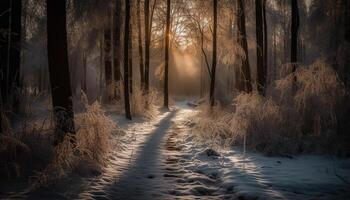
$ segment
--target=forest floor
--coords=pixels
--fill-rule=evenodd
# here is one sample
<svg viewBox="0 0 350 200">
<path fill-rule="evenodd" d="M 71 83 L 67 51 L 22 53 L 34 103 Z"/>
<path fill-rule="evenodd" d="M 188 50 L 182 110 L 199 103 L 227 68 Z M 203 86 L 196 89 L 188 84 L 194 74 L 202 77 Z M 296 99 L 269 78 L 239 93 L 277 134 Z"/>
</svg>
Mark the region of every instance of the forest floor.
<svg viewBox="0 0 350 200">
<path fill-rule="evenodd" d="M 14 193 L 8 197 L 35 199 L 349 199 L 350 195 L 349 185 L 350 177 L 350 159 L 341 159 L 330 156 L 304 155 L 287 158 L 275 157 L 267 157 L 257 153 L 248 152 L 244 155 L 242 150 L 234 148 L 217 152 L 213 151 L 206 146 L 196 143 L 191 132 L 193 125 L 192 120 L 197 111 L 193 108 L 187 106 L 185 102 L 178 102 L 170 111 L 160 110 L 158 117 L 150 121 L 138 119 L 131 122 L 125 120 L 123 116 L 110 113 L 108 114 L 127 132 L 122 141 L 123 149 L 111 153 L 109 163 L 100 176 L 90 177 L 70 176 L 52 186 L 41 189 L 33 193 L 28 193 L 21 195 Z"/>
</svg>

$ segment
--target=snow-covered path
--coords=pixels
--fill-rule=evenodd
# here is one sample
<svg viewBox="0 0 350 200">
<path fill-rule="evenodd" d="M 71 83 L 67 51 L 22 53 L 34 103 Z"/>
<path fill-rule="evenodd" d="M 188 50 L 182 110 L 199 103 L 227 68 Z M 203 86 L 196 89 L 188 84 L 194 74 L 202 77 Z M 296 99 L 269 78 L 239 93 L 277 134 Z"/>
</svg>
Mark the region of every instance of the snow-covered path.
<svg viewBox="0 0 350 200">
<path fill-rule="evenodd" d="M 113 151 L 109 158 L 109 164 L 100 176 L 84 178 L 74 175 L 67 177 L 53 187 L 45 188 L 27 195 L 15 195 L 12 199 L 76 199 L 159 200 L 178 199 L 182 200 L 197 199 L 334 199 L 350 199 L 350 193 L 348 186 L 350 178 L 350 160 L 335 158 L 328 156 L 304 155 L 291 158 L 269 157 L 256 153 L 249 152 L 244 155 L 239 148 L 235 148 L 219 151 L 220 155 L 214 152 L 208 152 L 208 147 L 197 143 L 191 133 L 192 120 L 196 113 L 194 109 L 189 107 L 184 103 L 178 103 L 169 111 L 160 111 L 156 119 L 149 121 L 138 120 L 130 121 L 125 120 L 123 116 L 110 113 L 110 116 L 127 132 L 122 142 L 124 148 Z"/>
</svg>

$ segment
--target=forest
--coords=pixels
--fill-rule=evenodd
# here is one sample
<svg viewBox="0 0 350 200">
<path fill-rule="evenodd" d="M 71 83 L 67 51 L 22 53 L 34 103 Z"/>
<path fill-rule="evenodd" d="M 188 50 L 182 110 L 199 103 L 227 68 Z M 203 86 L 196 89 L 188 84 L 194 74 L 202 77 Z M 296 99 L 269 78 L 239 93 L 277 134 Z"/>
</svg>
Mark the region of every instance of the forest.
<svg viewBox="0 0 350 200">
<path fill-rule="evenodd" d="M 346 0 L 0 0 L 0 199 L 118 199 L 122 200 L 209 199 L 298 199 L 345 200 L 350 198 L 350 1 Z"/>
</svg>

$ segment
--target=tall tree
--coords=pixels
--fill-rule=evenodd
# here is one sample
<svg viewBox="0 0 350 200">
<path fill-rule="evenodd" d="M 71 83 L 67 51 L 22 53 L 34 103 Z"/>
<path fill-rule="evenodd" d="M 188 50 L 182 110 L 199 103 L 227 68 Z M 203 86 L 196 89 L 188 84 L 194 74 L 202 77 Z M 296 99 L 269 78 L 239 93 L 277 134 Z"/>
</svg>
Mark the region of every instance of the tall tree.
<svg viewBox="0 0 350 200">
<path fill-rule="evenodd" d="M 246 29 L 245 20 L 244 0 L 237 0 L 238 29 L 240 34 L 239 39 L 239 43 L 242 47 L 245 53 L 245 58 L 239 71 L 237 74 L 239 75 L 236 79 L 238 80 L 239 84 L 237 84 L 237 89 L 240 91 L 251 92 L 252 90 L 251 78 L 250 69 L 247 39 Z"/>
<path fill-rule="evenodd" d="M 169 71 L 169 45 L 170 39 L 169 41 L 170 35 L 170 19 L 171 1 L 169 0 L 167 0 L 167 6 L 166 19 L 166 23 L 165 42 L 165 62 L 164 81 L 164 107 L 168 109 L 169 107 L 169 88 L 168 90 L 169 79 L 168 75 Z"/>
<path fill-rule="evenodd" d="M 215 78 L 216 74 L 217 56 L 217 6 L 218 0 L 213 0 L 213 46 L 212 65 L 211 73 L 210 92 L 210 105 L 213 106 L 214 106 L 215 100 Z"/>
<path fill-rule="evenodd" d="M 47 38 L 48 60 L 50 78 L 52 97 L 52 101 L 56 126 L 56 142 L 62 142 L 66 133 L 75 133 L 74 124 L 74 118 L 70 77 L 68 59 L 67 41 L 66 20 L 66 0 L 47 0 L 46 4 L 47 8 Z"/>
<path fill-rule="evenodd" d="M 150 35 L 149 10 L 149 0 L 144 0 L 144 17 L 145 35 L 145 75 L 145 89 L 147 93 L 149 90 L 149 71 L 150 59 L 149 61 L 150 55 Z"/>
<path fill-rule="evenodd" d="M 82 92 L 83 90 L 86 95 L 87 93 L 87 60 L 86 53 L 84 50 L 82 53 L 82 66 L 83 70 L 82 75 L 81 86 Z"/>
<path fill-rule="evenodd" d="M 257 55 L 257 88 L 259 92 L 261 95 L 265 95 L 267 82 L 267 33 L 266 12 L 266 0 L 255 0 L 256 20 L 256 31 L 257 49 L 256 47 Z"/>
<path fill-rule="evenodd" d="M 297 59 L 298 51 L 298 40 L 299 22 L 299 15 L 298 4 L 298 0 L 292 0 L 291 17 L 291 62 L 293 65 L 292 71 L 295 72 L 297 66 L 298 58 Z"/>
<path fill-rule="evenodd" d="M 9 45 L 9 37 L 10 25 L 11 5 L 9 0 L 4 0 L 0 1 L 0 11 L 1 15 L 0 20 L 0 89 L 1 95 L 0 93 L 2 108 L 7 100 L 8 94 L 7 96 L 8 86 L 8 76 L 7 76 L 9 69 L 7 63 L 8 63 Z M 1 116 L 0 115 L 0 119 L 1 121 Z M 4 109 L 1 110 L 4 111 Z"/>
<path fill-rule="evenodd" d="M 133 21 L 134 17 L 133 12 L 133 4 L 131 0 L 130 5 L 130 20 L 129 40 L 129 57 L 128 55 L 129 63 L 129 86 L 130 94 L 134 93 L 133 92 Z"/>
<path fill-rule="evenodd" d="M 140 75 L 140 79 L 141 89 L 143 89 L 145 82 L 144 68 L 143 51 L 142 31 L 141 20 L 141 13 L 140 4 L 140 0 L 137 0 L 137 18 L 138 36 L 138 43 L 139 59 Z"/>
<path fill-rule="evenodd" d="M 7 107 L 17 109 L 18 107 L 18 99 L 16 96 L 16 92 L 19 86 L 20 79 L 20 75 L 21 47 L 21 41 L 22 25 L 21 21 L 22 11 L 22 4 L 21 0 L 2 0 L 0 4 L 0 11 L 1 15 L 0 24 L 0 59 L 1 57 L 0 66 L 0 84 L 2 94 L 1 94 L 4 106 L 6 105 Z M 9 105 L 12 101 L 13 105 Z"/>
<path fill-rule="evenodd" d="M 115 85 L 117 86 L 121 80 L 121 47 L 122 49 L 121 40 L 121 36 L 122 16 L 122 5 L 121 0 L 115 0 L 115 4 L 113 26 L 113 40 L 115 41 L 112 41 L 114 46 L 113 47 L 113 55 L 114 75 Z M 119 93 L 118 88 L 113 88 L 114 92 L 114 97 L 116 98 L 120 98 L 120 94 Z"/>
<path fill-rule="evenodd" d="M 125 0 L 125 26 L 124 45 L 124 94 L 125 112 L 126 118 L 132 120 L 130 108 L 129 91 L 129 59 L 129 49 L 130 29 L 130 4 L 130 0 Z"/>
<path fill-rule="evenodd" d="M 263 76 L 264 90 L 263 94 L 264 96 L 266 92 L 267 80 L 267 72 L 268 54 L 268 45 L 267 28 L 266 10 L 266 0 L 263 0 L 263 28 L 264 40 L 263 42 L 264 46 L 263 53 L 264 51 L 263 63 L 263 67 L 264 71 L 263 72 Z"/>
<path fill-rule="evenodd" d="M 256 53 L 257 63 L 256 61 L 257 69 L 257 88 L 260 94 L 264 93 L 265 84 L 264 77 L 264 64 L 263 66 L 264 58 L 264 52 L 263 33 L 263 19 L 262 4 L 262 0 L 255 0 L 256 21 Z"/>
<path fill-rule="evenodd" d="M 111 91 L 112 89 L 112 71 L 111 52 L 111 29 L 107 26 L 108 27 L 104 29 L 104 45 L 105 49 L 104 56 L 105 77 L 106 87 L 106 96 L 108 101 L 110 101 L 112 97 Z"/>
</svg>

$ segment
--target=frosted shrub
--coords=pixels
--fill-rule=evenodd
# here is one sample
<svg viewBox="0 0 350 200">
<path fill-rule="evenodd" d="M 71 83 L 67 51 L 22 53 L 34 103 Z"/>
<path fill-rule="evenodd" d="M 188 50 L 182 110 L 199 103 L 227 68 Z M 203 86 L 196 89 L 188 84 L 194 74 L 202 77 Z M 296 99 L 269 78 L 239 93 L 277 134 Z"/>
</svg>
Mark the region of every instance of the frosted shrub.
<svg viewBox="0 0 350 200">
<path fill-rule="evenodd" d="M 233 107 L 230 112 L 228 107 L 224 109 L 216 107 L 211 110 L 202 107 L 195 127 L 195 131 L 200 138 L 204 138 L 204 142 L 218 144 L 222 145 L 222 141 L 231 144 L 237 144 L 241 145 L 245 142 L 247 148 L 264 152 L 268 154 L 283 155 L 289 153 L 296 153 L 304 151 L 319 151 L 324 152 L 330 147 L 331 141 L 337 137 L 335 134 L 329 134 L 336 129 L 336 125 L 338 112 L 341 107 L 343 97 L 347 94 L 334 69 L 322 61 L 317 61 L 309 66 L 298 66 L 296 72 L 290 73 L 292 65 L 285 65 L 281 72 L 282 79 L 276 81 L 275 91 L 278 95 L 264 97 L 256 93 L 249 94 L 245 93 L 238 94 L 233 101 Z"/>
<path fill-rule="evenodd" d="M 213 149 L 218 149 L 221 147 L 226 147 L 231 144 L 234 139 L 235 135 L 231 134 L 229 124 L 230 119 L 231 121 L 230 115 L 226 112 L 219 106 L 215 106 L 214 108 L 210 108 L 207 104 L 202 104 L 199 108 L 200 112 L 199 112 L 197 120 L 195 120 L 196 125 L 194 128 L 194 132 L 197 136 L 198 142 L 202 143 L 208 146 Z"/>
<path fill-rule="evenodd" d="M 122 133 L 113 120 L 106 116 L 104 110 L 102 110 L 100 105 L 97 101 L 91 105 L 86 105 L 86 112 L 77 115 L 75 119 L 76 123 L 79 127 L 75 136 L 76 142 L 76 147 L 80 154 L 84 159 L 89 159 L 93 161 L 99 165 L 106 165 L 106 157 L 108 153 L 111 148 L 112 142 L 111 137 L 114 132 L 118 136 Z"/>
<path fill-rule="evenodd" d="M 262 96 L 256 93 L 249 94 L 243 93 L 234 98 L 235 111 L 230 122 L 230 126 L 232 134 L 238 135 L 240 139 L 239 141 L 243 141 L 244 135 L 246 138 L 246 144 L 248 148 L 264 152 L 268 154 L 283 154 L 287 152 L 295 152 L 296 150 L 294 144 L 297 137 L 298 136 L 296 128 L 292 123 L 288 123 L 288 119 L 284 118 L 279 105 L 278 105 L 270 98 Z M 291 132 L 295 135 L 290 134 Z"/>
<path fill-rule="evenodd" d="M 133 92 L 130 97 L 131 111 L 133 116 L 139 116 L 144 117 L 149 119 L 154 117 L 156 113 L 155 114 L 156 109 L 155 107 L 157 103 L 158 95 L 156 91 L 152 89 L 152 91 L 151 89 L 147 95 L 146 96 L 143 92 L 139 87 L 134 87 Z"/>
<path fill-rule="evenodd" d="M 336 124 L 337 117 L 336 116 L 337 106 L 340 105 L 340 101 L 345 94 L 343 86 L 339 80 L 334 69 L 323 61 L 318 61 L 307 67 L 301 67 L 296 71 L 297 85 L 298 88 L 294 98 L 295 104 L 298 111 L 305 119 L 304 123 L 307 123 L 303 126 L 311 126 L 314 133 L 319 135 L 323 129 L 330 128 Z"/>
<path fill-rule="evenodd" d="M 52 161 L 45 169 L 43 172 L 38 175 L 37 180 L 34 184 L 34 186 L 39 186 L 53 180 L 57 180 L 69 172 L 80 166 L 79 163 L 84 162 L 91 164 L 91 166 L 97 167 L 98 169 L 106 165 L 108 161 L 107 157 L 113 146 L 114 150 L 119 147 L 119 138 L 123 135 L 123 131 L 117 126 L 113 120 L 106 115 L 104 110 L 103 110 L 98 102 L 88 105 L 87 100 L 85 95 L 83 95 L 83 101 L 85 105 L 86 111 L 75 116 L 76 127 L 77 127 L 75 135 L 69 135 L 65 136 L 64 141 L 55 147 Z"/>
</svg>

